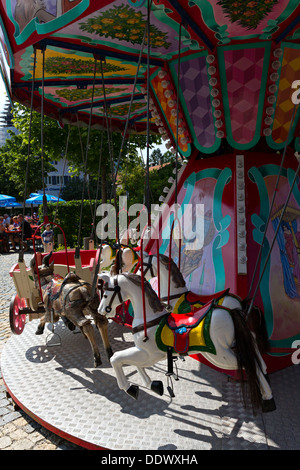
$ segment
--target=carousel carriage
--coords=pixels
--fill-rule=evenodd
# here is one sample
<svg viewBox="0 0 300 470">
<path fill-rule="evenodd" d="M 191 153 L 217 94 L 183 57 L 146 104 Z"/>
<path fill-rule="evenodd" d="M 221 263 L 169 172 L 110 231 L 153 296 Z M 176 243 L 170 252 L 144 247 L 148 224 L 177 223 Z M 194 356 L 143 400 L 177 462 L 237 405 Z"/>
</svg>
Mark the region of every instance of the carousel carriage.
<svg viewBox="0 0 300 470">
<path fill-rule="evenodd" d="M 11 300 L 10 305 L 9 317 L 11 330 L 13 334 L 19 335 L 23 332 L 28 314 L 29 321 L 40 317 L 46 313 L 42 302 L 43 296 L 40 285 L 35 282 L 33 268 L 27 265 L 22 257 L 10 270 L 10 275 L 15 285 L 16 291 Z M 62 251 L 51 252 L 51 258 L 54 268 L 53 274 L 58 277 L 64 279 L 70 271 L 74 273 L 87 283 L 93 285 L 97 288 L 97 276 L 100 271 L 114 264 L 118 246 L 107 243 L 101 245 L 96 249 L 80 250 L 78 257 L 75 249 L 66 249 Z M 130 247 L 122 245 L 121 247 L 123 267 L 130 271 L 138 261 L 137 256 Z M 35 265 L 41 266 L 49 253 L 43 253 L 35 251 L 35 237 L 33 234 L 33 244 Z"/>
</svg>

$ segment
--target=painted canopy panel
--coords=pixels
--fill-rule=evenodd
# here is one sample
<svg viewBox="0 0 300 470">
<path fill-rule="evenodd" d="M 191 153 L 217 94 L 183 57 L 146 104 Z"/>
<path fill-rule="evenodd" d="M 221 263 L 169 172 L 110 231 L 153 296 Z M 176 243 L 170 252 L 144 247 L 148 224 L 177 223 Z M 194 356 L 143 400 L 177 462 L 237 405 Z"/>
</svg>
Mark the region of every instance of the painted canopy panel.
<svg viewBox="0 0 300 470">
<path fill-rule="evenodd" d="M 299 151 L 299 110 L 292 101 L 293 84 L 300 82 L 300 6 L 297 0 L 153 0 L 148 14 L 148 0 L 0 0 L 1 25 L 1 72 L 11 99 L 29 105 L 34 72 L 35 88 L 34 108 L 40 109 L 43 95 L 45 113 L 62 122 L 72 122 L 77 113 L 77 122 L 87 126 L 92 99 L 93 126 L 103 127 L 105 109 L 109 109 L 113 128 L 122 132 L 127 120 L 129 132 L 145 132 L 147 128 L 147 81 L 149 76 L 149 123 L 151 131 L 161 134 L 169 147 L 177 145 L 183 156 L 189 156 L 194 147 L 204 154 L 211 154 L 219 149 L 223 138 L 235 149 L 250 149 L 263 137 L 272 149 L 283 149 L 287 141 Z M 148 23 L 150 40 L 148 46 L 147 29 Z M 34 55 L 36 51 L 36 66 L 34 71 Z"/>
</svg>

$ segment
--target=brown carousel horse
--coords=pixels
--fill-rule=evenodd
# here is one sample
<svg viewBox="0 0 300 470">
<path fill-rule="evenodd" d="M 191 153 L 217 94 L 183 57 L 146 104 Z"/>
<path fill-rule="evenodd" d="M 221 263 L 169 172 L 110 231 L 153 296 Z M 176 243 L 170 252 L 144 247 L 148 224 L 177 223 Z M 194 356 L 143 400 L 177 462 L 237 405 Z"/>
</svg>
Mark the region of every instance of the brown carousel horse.
<svg viewBox="0 0 300 470">
<path fill-rule="evenodd" d="M 56 323 L 61 317 L 70 330 L 74 330 L 76 326 L 81 330 L 85 337 L 89 340 L 94 356 L 94 367 L 101 365 L 101 361 L 100 352 L 95 338 L 93 326 L 86 315 L 90 315 L 93 319 L 100 333 L 108 358 L 112 357 L 112 352 L 108 337 L 108 321 L 102 316 L 98 314 L 99 298 L 97 293 L 91 297 L 92 286 L 78 277 L 75 273 L 69 272 L 65 278 L 54 274 L 54 262 L 49 263 L 52 252 L 43 258 L 43 265 L 38 266 L 39 275 L 43 298 L 45 314 L 41 319 L 36 332 L 37 336 L 43 334 L 46 322 Z M 36 266 L 35 255 L 31 260 L 30 266 L 33 272 L 36 286 L 39 287 L 38 276 Z"/>
</svg>

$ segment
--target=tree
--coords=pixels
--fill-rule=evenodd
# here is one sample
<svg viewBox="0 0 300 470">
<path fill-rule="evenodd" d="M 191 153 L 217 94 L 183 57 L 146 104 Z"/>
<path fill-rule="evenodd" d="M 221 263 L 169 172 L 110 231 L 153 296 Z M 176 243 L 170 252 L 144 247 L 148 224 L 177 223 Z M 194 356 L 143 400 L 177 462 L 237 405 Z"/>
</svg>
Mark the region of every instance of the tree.
<svg viewBox="0 0 300 470">
<path fill-rule="evenodd" d="M 134 157 L 124 166 L 120 172 L 118 180 L 118 187 L 117 196 L 126 195 L 128 198 L 128 207 L 136 203 L 144 204 L 145 200 L 145 194 L 147 190 L 146 183 L 146 167 L 144 162 L 140 156 Z M 174 161 L 174 157 L 172 153 L 168 151 L 163 154 L 160 149 L 156 149 L 150 154 L 149 161 L 153 162 L 158 158 L 165 163 L 157 169 L 149 169 L 149 182 L 150 204 L 155 204 L 159 203 L 159 198 L 162 194 L 162 189 L 167 186 L 169 177 L 173 175 Z"/>
<path fill-rule="evenodd" d="M 67 201 L 77 200 L 81 200 L 83 195 L 84 199 L 95 199 L 97 194 L 97 181 L 89 177 L 86 182 L 85 182 L 77 177 L 73 177 L 66 183 L 61 192 L 61 198 Z M 97 199 L 99 200 L 100 196 L 99 187 L 98 189 L 98 195 Z"/>
<path fill-rule="evenodd" d="M 118 183 L 117 196 L 126 195 L 128 198 L 128 206 L 138 203 L 142 204 L 144 203 L 145 181 L 145 168 L 144 163 L 141 157 L 137 156 L 134 159 L 132 155 L 130 160 L 129 158 L 126 166 L 124 166 L 120 172 L 117 183 Z"/>
<path fill-rule="evenodd" d="M 121 170 L 127 162 L 138 154 L 138 150 L 146 147 L 147 139 L 145 135 L 132 135 L 126 142 L 119 162 L 119 156 L 122 143 L 122 135 L 118 133 L 113 133 L 108 141 L 108 134 L 106 130 L 96 130 L 92 129 L 89 134 L 87 127 L 78 128 L 77 125 L 60 127 L 56 121 L 45 116 L 43 122 L 44 178 L 48 172 L 54 170 L 51 164 L 51 160 L 59 160 L 65 157 L 78 175 L 82 172 L 96 180 L 101 179 L 101 198 L 104 203 L 110 198 L 115 172 Z M 24 177 L 26 169 L 30 123 L 31 119 L 31 137 L 29 165 L 29 174 L 27 190 L 27 195 L 43 188 L 41 157 L 41 115 L 33 110 L 30 120 L 30 110 L 21 105 L 16 104 L 13 111 L 13 124 L 19 132 L 18 136 L 11 132 L 11 139 L 7 141 L 6 145 L 0 149 L 0 162 L 2 162 L 7 179 L 13 182 L 19 195 L 23 195 L 24 189 Z M 149 145 L 162 142 L 160 136 L 151 135 Z M 99 172 L 99 162 L 101 158 L 100 175 Z"/>
<path fill-rule="evenodd" d="M 14 186 L 14 195 L 24 197 L 25 183 L 27 183 L 26 194 L 26 198 L 30 192 L 35 192 L 43 187 L 43 180 L 41 160 L 41 155 L 40 136 L 37 136 L 37 132 L 33 132 L 31 142 L 29 160 L 28 159 L 29 123 L 27 109 L 17 104 L 12 111 L 13 117 L 11 120 L 13 125 L 17 130 L 17 134 L 10 130 L 7 130 L 11 137 L 6 140 L 6 144 L 0 148 L 0 160 L 4 170 L 6 180 L 11 182 Z M 44 152 L 44 177 L 50 171 L 54 169 L 50 162 L 52 155 L 48 150 Z M 32 130 L 36 129 L 37 116 L 34 114 Z M 45 149 L 48 143 L 46 138 L 45 145 Z"/>
<path fill-rule="evenodd" d="M 149 158 L 149 164 L 154 166 L 158 165 L 162 165 L 163 159 L 163 155 L 160 149 L 158 148 L 151 153 L 151 154 Z"/>
</svg>

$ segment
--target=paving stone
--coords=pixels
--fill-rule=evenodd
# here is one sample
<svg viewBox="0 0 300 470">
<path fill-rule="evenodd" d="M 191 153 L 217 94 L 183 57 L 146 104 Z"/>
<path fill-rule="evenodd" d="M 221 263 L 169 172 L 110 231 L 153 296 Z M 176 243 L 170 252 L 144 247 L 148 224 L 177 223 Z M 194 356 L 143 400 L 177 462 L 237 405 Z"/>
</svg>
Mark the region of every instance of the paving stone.
<svg viewBox="0 0 300 470">
<path fill-rule="evenodd" d="M 8 436 L 3 436 L 1 437 L 0 438 L 0 450 L 3 450 L 8 447 L 11 446 L 12 442 L 12 439 Z"/>
</svg>

